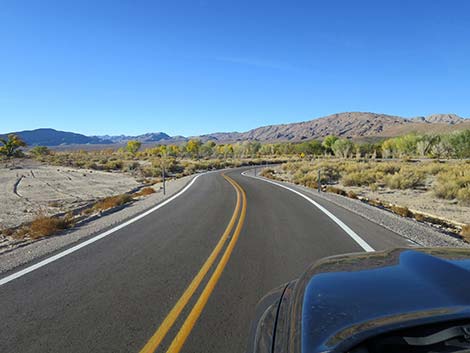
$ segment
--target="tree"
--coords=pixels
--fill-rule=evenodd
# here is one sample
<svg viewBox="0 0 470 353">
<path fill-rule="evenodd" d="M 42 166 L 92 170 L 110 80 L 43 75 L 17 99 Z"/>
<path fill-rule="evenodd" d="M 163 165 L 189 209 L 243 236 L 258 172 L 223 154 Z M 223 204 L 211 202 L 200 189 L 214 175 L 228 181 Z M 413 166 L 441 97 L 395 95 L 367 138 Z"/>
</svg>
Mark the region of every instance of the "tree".
<svg viewBox="0 0 470 353">
<path fill-rule="evenodd" d="M 136 140 L 130 140 L 129 142 L 128 140 L 126 147 L 126 151 L 132 154 L 134 156 L 141 147 L 141 142 Z"/>
<path fill-rule="evenodd" d="M 421 139 L 421 137 L 413 133 L 407 135 L 401 136 L 396 138 L 396 146 L 400 157 L 407 156 L 411 156 L 416 155 L 417 145 L 417 144 Z"/>
<path fill-rule="evenodd" d="M 394 138 L 390 139 L 386 139 L 388 140 L 383 141 L 382 146 L 382 152 L 383 158 L 391 158 L 396 156 L 397 152 L 396 139 Z"/>
<path fill-rule="evenodd" d="M 200 140 L 198 139 L 192 139 L 188 141 L 186 145 L 186 150 L 191 156 L 195 157 L 199 157 L 199 154 L 200 148 L 202 144 Z"/>
<path fill-rule="evenodd" d="M 331 135 L 329 135 L 324 138 L 322 142 L 322 146 L 323 146 L 326 152 L 332 152 L 332 147 L 334 143 L 338 140 L 338 137 Z"/>
<path fill-rule="evenodd" d="M 207 142 L 200 146 L 200 154 L 203 156 L 208 157 L 212 156 L 214 152 L 214 148 L 216 145 L 214 141 L 207 141 Z"/>
<path fill-rule="evenodd" d="M 449 141 L 453 149 L 454 157 L 459 158 L 470 158 L 470 129 L 460 131 L 453 133 L 449 135 Z"/>
<path fill-rule="evenodd" d="M 353 150 L 354 149 L 354 145 L 350 140 L 344 139 L 337 139 L 331 147 L 335 156 L 338 157 L 343 158 L 347 158 Z"/>
<path fill-rule="evenodd" d="M 18 136 L 14 134 L 9 134 L 7 139 L 3 138 L 0 138 L 0 143 L 4 144 L 2 145 L 4 146 L 0 146 L 0 154 L 5 156 L 9 158 L 12 157 L 18 157 L 22 155 L 22 153 L 20 150 L 21 147 L 26 147 L 26 143 Z"/>
</svg>

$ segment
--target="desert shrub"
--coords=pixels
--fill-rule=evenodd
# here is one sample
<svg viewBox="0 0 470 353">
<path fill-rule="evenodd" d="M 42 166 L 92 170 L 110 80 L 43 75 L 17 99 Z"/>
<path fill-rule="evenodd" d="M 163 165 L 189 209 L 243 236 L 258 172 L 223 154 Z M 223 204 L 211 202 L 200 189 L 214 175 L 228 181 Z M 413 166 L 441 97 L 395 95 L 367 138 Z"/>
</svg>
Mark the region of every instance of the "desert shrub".
<svg viewBox="0 0 470 353">
<path fill-rule="evenodd" d="M 413 213 L 413 217 L 418 221 L 421 222 L 425 221 L 426 218 L 423 214 L 419 213 Z"/>
<path fill-rule="evenodd" d="M 384 206 L 381 200 L 377 199 L 370 199 L 368 202 L 370 205 L 378 207 L 382 207 Z"/>
<path fill-rule="evenodd" d="M 272 178 L 274 177 L 274 173 L 275 173 L 274 169 L 270 168 L 264 168 L 260 173 L 261 176 L 268 178 Z"/>
<path fill-rule="evenodd" d="M 465 206 L 470 206 L 470 185 L 469 187 L 465 187 L 458 190 L 457 194 L 457 198 L 460 203 L 461 204 Z"/>
<path fill-rule="evenodd" d="M 424 184 L 425 179 L 425 175 L 422 171 L 407 169 L 409 170 L 405 170 L 401 169 L 398 173 L 391 175 L 385 175 L 384 180 L 385 185 L 392 189 L 411 189 L 415 188 Z"/>
<path fill-rule="evenodd" d="M 59 231 L 67 228 L 71 225 L 69 220 L 66 217 L 62 218 L 49 217 L 42 215 L 33 220 L 29 228 L 30 237 L 34 239 L 55 234 Z"/>
<path fill-rule="evenodd" d="M 96 162 L 90 161 L 88 163 L 87 161 L 84 165 L 85 168 L 88 169 L 98 170 L 102 169 L 102 167 L 97 165 Z"/>
<path fill-rule="evenodd" d="M 439 198 L 446 199 L 451 200 L 449 199 L 454 199 L 457 195 L 459 189 L 458 185 L 454 182 L 453 181 L 449 181 L 447 182 L 440 182 L 435 185 L 433 189 L 435 196 Z"/>
<path fill-rule="evenodd" d="M 100 211 L 105 210 L 119 206 L 123 205 L 131 201 L 132 201 L 132 197 L 130 195 L 126 194 L 120 194 L 122 195 L 110 196 L 112 197 L 107 197 L 101 200 L 94 205 L 94 209 Z"/>
<path fill-rule="evenodd" d="M 12 236 L 14 234 L 14 230 L 10 228 L 5 228 L 1 230 L 0 233 L 1 234 L 4 236 Z"/>
<path fill-rule="evenodd" d="M 137 197 L 142 196 L 146 196 L 155 193 L 155 190 L 153 188 L 149 187 L 146 187 L 144 188 L 138 192 L 133 195 Z"/>
<path fill-rule="evenodd" d="M 128 171 L 133 171 L 138 169 L 140 165 L 138 162 L 133 161 L 133 162 L 128 163 L 126 167 Z"/>
<path fill-rule="evenodd" d="M 120 160 L 117 160 L 113 161 L 107 161 L 104 165 L 104 169 L 109 171 L 110 170 L 121 170 L 123 166 L 123 162 Z"/>
<path fill-rule="evenodd" d="M 462 237 L 466 242 L 470 242 L 470 224 L 467 224 L 462 226 L 461 233 L 460 233 Z"/>
<path fill-rule="evenodd" d="M 340 169 L 336 166 L 332 165 L 325 165 L 325 166 L 321 168 L 321 174 L 320 172 L 322 183 L 328 183 L 337 182 L 341 177 Z"/>
<path fill-rule="evenodd" d="M 347 192 L 347 196 L 350 198 L 355 199 L 359 198 L 358 197 L 356 193 L 353 191 L 351 190 Z"/>
<path fill-rule="evenodd" d="M 153 177 L 157 177 L 162 175 L 162 170 L 159 168 L 151 166 L 146 166 L 139 169 L 142 176 L 146 178 Z"/>
<path fill-rule="evenodd" d="M 344 190 L 343 189 L 332 186 L 327 186 L 326 191 L 329 192 L 344 196 L 347 196 L 347 192 Z"/>
<path fill-rule="evenodd" d="M 394 213 L 404 217 L 410 217 L 413 215 L 412 213 L 407 207 L 395 205 L 392 205 L 390 208 Z"/>
<path fill-rule="evenodd" d="M 401 167 L 396 163 L 378 163 L 376 167 L 375 168 L 376 170 L 381 172 L 385 174 L 394 174 L 400 171 Z"/>
<path fill-rule="evenodd" d="M 369 185 L 369 187 L 372 192 L 376 192 L 378 189 L 378 185 L 375 183 L 373 183 Z"/>
<path fill-rule="evenodd" d="M 374 174 L 370 171 L 360 171 L 362 172 L 357 172 L 344 175 L 341 179 L 341 183 L 345 186 L 359 186 L 368 185 L 374 183 L 375 183 L 376 179 Z"/>
<path fill-rule="evenodd" d="M 30 153 L 36 157 L 49 155 L 52 152 L 45 146 L 34 146 L 30 151 Z"/>
<path fill-rule="evenodd" d="M 445 168 L 445 165 L 444 165 L 441 163 L 432 162 L 434 163 L 426 163 L 420 168 L 428 174 L 432 175 L 436 175 L 446 169 Z"/>
<path fill-rule="evenodd" d="M 310 188 L 318 188 L 318 180 L 317 182 L 318 177 L 316 173 L 310 172 L 306 174 L 305 174 L 298 180 L 300 184 Z"/>
<path fill-rule="evenodd" d="M 433 187 L 434 194 L 439 198 L 448 199 L 453 199 L 457 198 L 461 203 L 466 204 L 469 202 L 470 176 L 470 169 L 464 165 L 459 165 L 447 168 L 447 170 L 442 172 L 437 175 L 437 180 Z"/>
</svg>

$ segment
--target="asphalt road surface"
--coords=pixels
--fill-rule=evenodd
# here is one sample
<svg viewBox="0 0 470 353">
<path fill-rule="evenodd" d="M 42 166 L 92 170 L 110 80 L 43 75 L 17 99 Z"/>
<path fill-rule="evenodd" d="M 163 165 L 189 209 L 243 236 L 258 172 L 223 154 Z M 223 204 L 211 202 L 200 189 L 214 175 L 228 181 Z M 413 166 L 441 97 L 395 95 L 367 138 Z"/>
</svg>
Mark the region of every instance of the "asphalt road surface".
<svg viewBox="0 0 470 353">
<path fill-rule="evenodd" d="M 241 175 L 241 169 L 226 172 L 227 178 L 218 172 L 201 175 L 186 191 L 163 207 L 103 238 L 5 283 L 5 276 L 17 274 L 18 269 L 4 276 L 0 286 L 0 352 L 205 352 L 244 352 L 254 309 L 260 298 L 270 290 L 301 275 L 308 265 L 322 257 L 344 253 L 365 251 L 369 247 L 378 250 L 411 245 L 401 237 L 357 215 L 312 195 L 307 195 L 330 212 L 330 217 L 315 205 L 294 192 L 261 180 Z M 23 267 L 30 270 L 39 260 Z"/>
</svg>

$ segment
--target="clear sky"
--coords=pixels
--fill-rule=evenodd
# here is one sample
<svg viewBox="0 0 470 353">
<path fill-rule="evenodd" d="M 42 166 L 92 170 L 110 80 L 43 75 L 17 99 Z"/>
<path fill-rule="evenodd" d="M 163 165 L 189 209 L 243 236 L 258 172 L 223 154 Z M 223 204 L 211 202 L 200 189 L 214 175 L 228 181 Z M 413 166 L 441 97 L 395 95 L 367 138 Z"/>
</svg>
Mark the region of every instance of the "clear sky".
<svg viewBox="0 0 470 353">
<path fill-rule="evenodd" d="M 408 116 L 453 112 L 470 118 L 470 1 L 464 0 L 344 0 L 268 1 L 216 0 L 212 1 L 70 0 L 0 0 L 0 132 L 47 127 L 89 134 L 135 134 L 161 130 L 170 134 L 192 135 L 220 131 L 243 131 L 263 125 L 301 121 L 343 111 L 369 111 Z"/>
</svg>

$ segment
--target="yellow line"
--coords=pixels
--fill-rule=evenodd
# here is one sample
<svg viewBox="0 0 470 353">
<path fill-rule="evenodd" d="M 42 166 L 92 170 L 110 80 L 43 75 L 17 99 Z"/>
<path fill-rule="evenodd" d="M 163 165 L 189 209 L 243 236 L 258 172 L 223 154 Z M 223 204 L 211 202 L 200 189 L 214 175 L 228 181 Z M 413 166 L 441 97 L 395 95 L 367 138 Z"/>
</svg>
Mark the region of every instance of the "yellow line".
<svg viewBox="0 0 470 353">
<path fill-rule="evenodd" d="M 242 209 L 240 217 L 237 226 L 229 243 L 222 257 L 215 270 L 193 308 L 167 351 L 167 353 L 178 353 L 181 349 L 193 328 L 197 320 L 201 314 L 223 271 L 228 261 L 235 246 L 244 223 L 246 212 L 246 195 L 244 190 L 231 178 L 227 177 L 230 182 L 240 190 L 243 196 Z"/>
<path fill-rule="evenodd" d="M 179 316 L 202 281 L 218 256 L 235 224 L 240 209 L 241 203 L 240 192 L 236 186 L 229 180 L 227 176 L 223 175 L 226 180 L 230 182 L 237 192 L 237 200 L 235 209 L 229 223 L 216 246 L 199 271 L 178 301 L 166 317 L 160 326 L 140 352 L 141 353 L 153 353 L 158 347 Z"/>
</svg>

